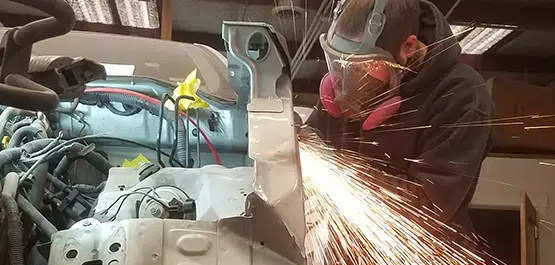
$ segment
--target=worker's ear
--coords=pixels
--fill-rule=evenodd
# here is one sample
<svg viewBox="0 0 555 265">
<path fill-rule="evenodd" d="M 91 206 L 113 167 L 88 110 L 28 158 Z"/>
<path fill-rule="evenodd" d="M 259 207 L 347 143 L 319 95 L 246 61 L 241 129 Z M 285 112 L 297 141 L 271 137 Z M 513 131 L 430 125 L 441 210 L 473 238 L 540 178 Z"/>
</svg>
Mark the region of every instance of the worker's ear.
<svg viewBox="0 0 555 265">
<path fill-rule="evenodd" d="M 403 43 L 401 47 L 400 53 L 399 55 L 401 60 L 402 61 L 398 63 L 405 64 L 412 57 L 414 56 L 417 50 L 418 44 L 418 40 L 416 36 L 414 35 L 410 35 Z"/>
<path fill-rule="evenodd" d="M 410 58 L 414 55 L 417 49 L 418 44 L 418 40 L 416 36 L 414 35 L 410 35 L 406 40 L 404 43 L 402 52 L 405 52 L 407 57 Z"/>
</svg>

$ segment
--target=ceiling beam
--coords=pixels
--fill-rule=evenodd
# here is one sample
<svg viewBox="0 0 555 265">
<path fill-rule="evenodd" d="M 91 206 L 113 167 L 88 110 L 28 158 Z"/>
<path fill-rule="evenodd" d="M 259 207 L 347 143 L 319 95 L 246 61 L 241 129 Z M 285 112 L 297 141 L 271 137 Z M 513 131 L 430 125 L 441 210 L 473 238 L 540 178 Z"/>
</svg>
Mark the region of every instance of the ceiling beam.
<svg viewBox="0 0 555 265">
<path fill-rule="evenodd" d="M 118 11 L 116 0 L 108 0 L 108 3 L 110 11 L 111 14 L 115 25 L 122 25 L 121 18 L 119 14 L 119 9 Z"/>
<path fill-rule="evenodd" d="M 168 40 L 172 40 L 173 17 L 172 12 L 172 0 L 158 0 L 157 3 L 161 32 L 161 39 Z"/>
<path fill-rule="evenodd" d="M 485 72 L 510 72 L 517 73 L 515 72 L 526 73 L 551 73 L 555 72 L 555 57 L 538 57 L 519 55 L 503 55 L 499 54 L 483 55 L 465 55 L 460 56 L 460 61 L 471 66 L 478 71 Z"/>
<path fill-rule="evenodd" d="M 555 14 L 555 5 L 551 4 L 525 3 L 529 1 L 507 3 L 506 1 L 492 0 L 462 0 L 457 6 L 449 18 L 449 22 L 464 24 L 472 23 L 479 24 L 489 24 L 512 25 L 522 28 L 555 28 L 555 23 L 553 23 L 553 14 Z M 282 2 L 289 7 L 291 1 L 263 0 L 203 0 L 206 1 L 235 3 L 241 5 L 248 3 L 248 5 L 259 5 L 274 6 L 278 3 Z M 432 0 L 445 15 L 458 0 Z M 322 0 L 306 0 L 301 2 L 299 7 L 317 10 L 322 2 Z"/>
<path fill-rule="evenodd" d="M 242 5 L 246 4 L 250 6 L 258 5 L 267 6 L 276 6 L 276 4 L 282 2 L 284 6 L 291 6 L 291 3 L 298 2 L 300 3 L 298 7 L 309 9 L 318 10 L 323 0 L 303 0 L 299 1 L 283 0 L 246 0 L 248 1 L 242 0 L 204 0 L 202 1 L 217 2 L 222 2 L 233 3 L 237 4 Z"/>
<path fill-rule="evenodd" d="M 533 1 L 512 2 L 489 0 L 463 0 L 457 5 L 448 19 L 450 23 L 457 24 L 488 24 L 509 25 L 516 26 L 523 29 L 536 29 L 555 28 L 555 24 L 553 18 L 553 14 L 555 14 L 555 5 L 550 4 L 526 3 Z M 445 14 L 458 0 L 431 0 Z"/>
</svg>

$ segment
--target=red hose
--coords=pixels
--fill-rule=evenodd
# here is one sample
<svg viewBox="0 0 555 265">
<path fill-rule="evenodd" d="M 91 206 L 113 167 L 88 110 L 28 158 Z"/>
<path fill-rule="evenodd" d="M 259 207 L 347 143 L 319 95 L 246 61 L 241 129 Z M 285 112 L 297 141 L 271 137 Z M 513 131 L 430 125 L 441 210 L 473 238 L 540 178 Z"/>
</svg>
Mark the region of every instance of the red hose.
<svg viewBox="0 0 555 265">
<path fill-rule="evenodd" d="M 155 98 L 133 91 L 123 89 L 113 88 L 107 88 L 101 87 L 103 88 L 87 88 L 84 93 L 110 93 L 128 95 L 133 96 L 139 98 L 148 102 L 159 106 L 161 105 L 161 101 Z M 212 154 L 216 164 L 221 165 L 221 161 L 219 155 L 216 150 L 214 146 L 209 139 L 206 134 L 202 131 L 197 123 L 191 118 L 186 115 L 183 111 L 179 111 L 179 114 L 184 117 L 185 117 L 194 125 L 205 140 Z"/>
</svg>

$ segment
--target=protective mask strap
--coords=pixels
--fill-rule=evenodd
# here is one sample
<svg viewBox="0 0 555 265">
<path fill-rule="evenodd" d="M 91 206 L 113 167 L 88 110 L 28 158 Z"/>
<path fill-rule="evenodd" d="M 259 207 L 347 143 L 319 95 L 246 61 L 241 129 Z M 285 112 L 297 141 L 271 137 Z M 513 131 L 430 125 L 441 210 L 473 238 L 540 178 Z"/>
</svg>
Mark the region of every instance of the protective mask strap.
<svg viewBox="0 0 555 265">
<path fill-rule="evenodd" d="M 384 12 L 388 0 L 375 0 L 373 9 L 367 19 L 367 22 L 365 27 L 363 41 L 359 42 L 348 40 L 339 36 L 335 32 L 337 22 L 341 16 L 346 2 L 343 0 L 337 3 L 337 7 L 334 11 L 334 18 L 328 32 L 327 36 L 329 45 L 338 51 L 343 53 L 356 55 L 369 54 L 375 51 L 377 41 L 383 30 L 386 18 Z"/>
</svg>

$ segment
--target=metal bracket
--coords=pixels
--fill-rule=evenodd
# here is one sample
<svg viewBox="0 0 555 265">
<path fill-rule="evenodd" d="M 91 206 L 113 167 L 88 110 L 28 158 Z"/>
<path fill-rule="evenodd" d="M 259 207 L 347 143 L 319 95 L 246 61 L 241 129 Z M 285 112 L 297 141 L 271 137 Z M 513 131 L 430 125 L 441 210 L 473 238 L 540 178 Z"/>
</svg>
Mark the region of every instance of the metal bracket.
<svg viewBox="0 0 555 265">
<path fill-rule="evenodd" d="M 250 112 L 283 112 L 284 108 L 283 103 L 277 93 L 278 87 L 278 80 L 285 78 L 290 78 L 290 72 L 289 61 L 283 45 L 280 41 L 277 33 L 271 25 L 265 23 L 235 22 L 224 21 L 222 28 L 222 38 L 224 39 L 228 53 L 228 65 L 230 81 L 231 86 L 235 89 L 238 95 L 238 104 L 248 104 L 246 109 Z"/>
<path fill-rule="evenodd" d="M 304 253 L 304 241 L 306 233 L 306 227 L 302 183 L 293 108 L 293 99 L 288 56 L 282 41 L 279 36 L 270 25 L 264 23 L 224 22 L 222 35 L 228 51 L 228 68 L 230 72 L 230 84 L 236 91 L 238 95 L 238 105 L 247 102 L 248 118 L 248 146 L 249 156 L 254 162 L 254 184 L 255 192 L 275 213 L 284 222 L 290 237 L 295 239 L 296 247 Z M 276 241 L 269 230 L 265 236 L 271 240 Z M 276 242 L 267 242 L 268 246 Z"/>
</svg>

